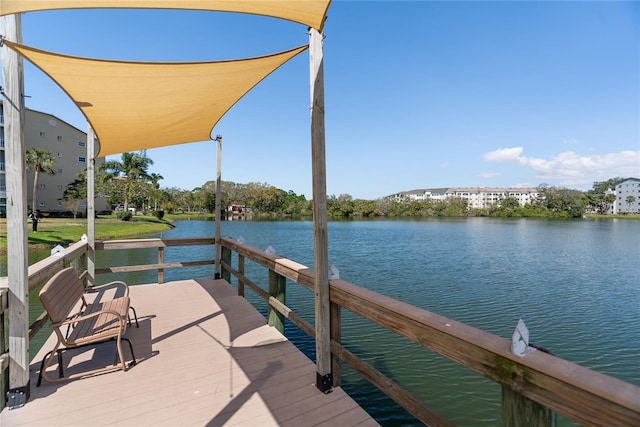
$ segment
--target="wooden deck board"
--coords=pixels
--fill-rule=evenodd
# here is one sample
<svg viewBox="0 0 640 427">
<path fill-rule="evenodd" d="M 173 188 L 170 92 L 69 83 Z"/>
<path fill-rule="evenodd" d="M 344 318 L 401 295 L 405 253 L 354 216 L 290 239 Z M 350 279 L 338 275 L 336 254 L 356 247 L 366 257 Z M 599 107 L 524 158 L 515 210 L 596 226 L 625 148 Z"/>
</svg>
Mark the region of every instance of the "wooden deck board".
<svg viewBox="0 0 640 427">
<path fill-rule="evenodd" d="M 54 383 L 43 382 L 42 387 L 35 387 L 40 363 L 44 353 L 54 346 L 50 339 L 31 363 L 31 398 L 24 407 L 12 410 L 6 409 L 0 414 L 0 425 L 15 426 L 103 426 L 208 426 L 289 425 L 293 426 L 332 425 L 378 425 L 373 419 L 339 388 L 326 395 L 315 388 L 315 365 L 274 329 L 266 325 L 264 318 L 223 280 L 199 279 L 131 287 L 131 299 L 139 318 L 140 328 L 130 327 L 126 335 L 133 343 L 138 364 L 125 372 L 119 371 L 77 380 Z M 113 363 L 115 354 L 114 342 L 97 347 L 64 352 L 65 375 Z M 125 358 L 130 359 L 128 347 L 125 343 Z M 58 369 L 56 363 L 52 363 L 51 371 Z"/>
</svg>

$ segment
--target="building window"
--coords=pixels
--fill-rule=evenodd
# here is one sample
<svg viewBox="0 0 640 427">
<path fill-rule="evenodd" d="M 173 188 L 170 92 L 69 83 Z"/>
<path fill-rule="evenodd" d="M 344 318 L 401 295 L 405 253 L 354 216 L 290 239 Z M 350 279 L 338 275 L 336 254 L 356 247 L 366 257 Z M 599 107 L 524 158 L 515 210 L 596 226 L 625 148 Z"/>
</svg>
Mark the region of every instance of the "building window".
<svg viewBox="0 0 640 427">
<path fill-rule="evenodd" d="M 78 146 L 81 147 L 85 147 L 86 145 L 87 144 L 83 141 L 78 141 Z"/>
<path fill-rule="evenodd" d="M 41 138 L 45 138 L 45 132 L 40 132 L 39 134 Z"/>
<path fill-rule="evenodd" d="M 59 168 L 57 171 L 58 174 L 60 174 L 64 171 L 63 170 Z"/>
<path fill-rule="evenodd" d="M 82 156 L 79 156 L 78 158 L 78 162 L 85 163 L 86 163 L 86 157 Z"/>
<path fill-rule="evenodd" d="M 62 141 L 63 140 L 62 136 L 57 136 L 57 141 Z"/>
<path fill-rule="evenodd" d="M 61 152 L 58 152 L 57 155 L 58 158 L 62 158 L 63 156 Z"/>
<path fill-rule="evenodd" d="M 57 188 L 59 190 L 63 190 L 63 188 L 64 190 L 63 185 L 58 185 Z"/>
<path fill-rule="evenodd" d="M 62 202 L 59 198 L 57 201 L 57 205 L 58 207 L 62 206 Z"/>
<path fill-rule="evenodd" d="M 38 187 L 40 189 L 46 189 L 46 184 L 39 184 Z"/>
<path fill-rule="evenodd" d="M 45 206 L 45 202 L 43 201 L 41 201 L 38 203 L 39 207 L 43 207 Z"/>
</svg>

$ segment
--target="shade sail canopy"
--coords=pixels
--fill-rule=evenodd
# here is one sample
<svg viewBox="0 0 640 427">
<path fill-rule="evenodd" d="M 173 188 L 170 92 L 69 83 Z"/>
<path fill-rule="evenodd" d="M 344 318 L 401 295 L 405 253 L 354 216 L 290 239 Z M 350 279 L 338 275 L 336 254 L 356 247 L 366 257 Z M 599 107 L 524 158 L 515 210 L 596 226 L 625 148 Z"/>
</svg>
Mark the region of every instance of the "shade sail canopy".
<svg viewBox="0 0 640 427">
<path fill-rule="evenodd" d="M 321 31 L 330 0 L 56 0 L 2 0 L 0 4 L 0 15 L 4 15 L 34 11 L 61 9 L 119 8 L 144 8 L 207 10 L 255 14 L 279 18 L 303 24 Z"/>
<path fill-rule="evenodd" d="M 71 98 L 81 110 L 93 128 L 100 142 L 100 156 L 191 142 L 210 140 L 213 127 L 232 106 L 253 87 L 277 68 L 299 53 L 307 49 L 306 45 L 280 53 L 261 57 L 228 61 L 177 63 L 130 62 L 79 58 L 52 53 L 21 45 L 5 40 L 5 45 L 17 51 L 51 77 Z"/>
</svg>

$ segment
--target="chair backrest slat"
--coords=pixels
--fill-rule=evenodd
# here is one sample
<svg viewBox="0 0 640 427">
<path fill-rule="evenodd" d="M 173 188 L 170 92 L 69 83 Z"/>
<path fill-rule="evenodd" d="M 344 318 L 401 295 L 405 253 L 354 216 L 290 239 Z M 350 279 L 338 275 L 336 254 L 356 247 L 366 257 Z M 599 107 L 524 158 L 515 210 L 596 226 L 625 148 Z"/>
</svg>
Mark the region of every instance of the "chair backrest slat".
<svg viewBox="0 0 640 427">
<path fill-rule="evenodd" d="M 40 299 L 53 324 L 63 321 L 67 318 L 82 296 L 84 292 L 84 286 L 77 273 L 71 266 L 57 273 L 44 285 L 39 294 Z"/>
</svg>

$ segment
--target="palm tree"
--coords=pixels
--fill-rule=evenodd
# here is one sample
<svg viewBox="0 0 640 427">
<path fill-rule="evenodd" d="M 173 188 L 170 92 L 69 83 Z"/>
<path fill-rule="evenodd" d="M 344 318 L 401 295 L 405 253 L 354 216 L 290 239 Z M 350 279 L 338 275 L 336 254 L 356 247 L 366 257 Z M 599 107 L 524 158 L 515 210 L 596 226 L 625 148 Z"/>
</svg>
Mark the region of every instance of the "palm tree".
<svg viewBox="0 0 640 427">
<path fill-rule="evenodd" d="M 32 165 L 34 169 L 34 177 L 32 195 L 32 209 L 34 212 L 37 208 L 37 195 L 36 191 L 38 186 L 38 182 L 41 171 L 42 172 L 52 175 L 57 174 L 54 168 L 55 160 L 51 151 L 40 148 L 28 148 L 26 151 L 26 155 L 27 169 L 29 169 Z"/>
<path fill-rule="evenodd" d="M 161 180 L 165 178 L 161 175 L 156 173 L 151 173 L 149 176 L 149 181 L 150 179 L 153 188 L 152 192 L 154 193 L 155 204 L 154 209 L 157 210 L 157 194 L 160 186 L 159 183 L 160 179 Z"/>
<path fill-rule="evenodd" d="M 124 208 L 127 212 L 129 201 L 133 195 L 133 191 L 138 181 L 142 179 L 146 180 L 151 178 L 148 172 L 149 166 L 153 164 L 153 160 L 146 156 L 146 150 L 134 153 L 122 153 L 121 161 L 113 160 L 107 161 L 102 164 L 101 168 L 109 173 L 109 176 L 115 178 L 119 177 L 124 179 Z"/>
</svg>

